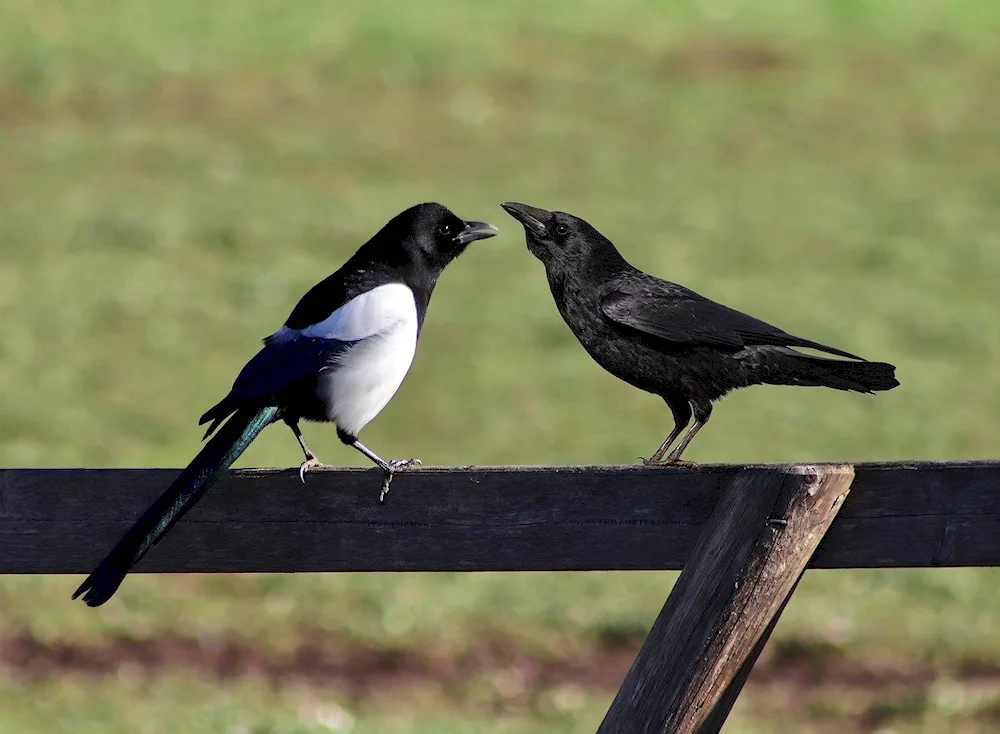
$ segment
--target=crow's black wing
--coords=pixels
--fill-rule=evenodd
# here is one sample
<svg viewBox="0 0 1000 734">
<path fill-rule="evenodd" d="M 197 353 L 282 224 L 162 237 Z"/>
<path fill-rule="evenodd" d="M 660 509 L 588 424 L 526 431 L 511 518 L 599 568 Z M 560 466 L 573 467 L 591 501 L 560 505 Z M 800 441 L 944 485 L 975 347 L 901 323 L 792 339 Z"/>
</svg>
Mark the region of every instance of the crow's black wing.
<svg viewBox="0 0 1000 734">
<path fill-rule="evenodd" d="M 599 299 L 600 308 L 605 317 L 618 324 L 678 344 L 713 347 L 729 351 L 737 351 L 747 346 L 763 346 L 806 347 L 849 358 L 861 360 L 857 355 L 792 335 L 772 325 L 708 299 L 682 286 L 655 278 L 643 273 L 629 273 L 610 281 L 602 288 Z"/>
</svg>

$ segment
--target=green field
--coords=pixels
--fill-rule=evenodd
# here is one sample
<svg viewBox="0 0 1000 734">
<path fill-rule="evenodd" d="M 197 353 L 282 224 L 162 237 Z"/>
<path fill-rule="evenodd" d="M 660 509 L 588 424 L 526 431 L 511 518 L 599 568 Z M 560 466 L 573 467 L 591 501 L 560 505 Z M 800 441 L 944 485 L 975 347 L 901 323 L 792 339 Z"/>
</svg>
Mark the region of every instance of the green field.
<svg viewBox="0 0 1000 734">
<path fill-rule="evenodd" d="M 902 387 L 874 398 L 821 390 L 759 387 L 727 398 L 685 457 L 706 462 L 997 457 L 1000 441 L 1000 5 L 984 0 L 622 2 L 386 2 L 0 1 L 0 466 L 182 466 L 199 447 L 198 416 L 225 393 L 238 370 L 311 284 L 335 268 L 394 213 L 419 201 L 440 200 L 464 217 L 493 221 L 502 235 L 474 246 L 441 278 L 414 368 L 396 399 L 363 437 L 385 456 L 420 456 L 426 464 L 612 463 L 650 455 L 672 424 L 663 402 L 616 381 L 591 362 L 562 323 L 519 226 L 496 206 L 507 198 L 582 215 L 612 238 L 633 264 L 816 340 L 897 365 Z M 68 600 L 79 578 L 4 578 L 0 583 L 0 732 L 175 732 L 246 734 L 593 731 L 672 582 L 672 573 L 223 576 L 130 577 L 115 600 L 96 611 Z M 727 732 L 990 732 L 1000 730 L 1000 574 L 969 570 L 810 573 L 789 606 Z M 271 429 L 242 457 L 239 466 L 294 466 L 301 457 L 287 430 Z M 328 427 L 312 427 L 309 441 L 326 462 L 359 464 Z"/>
</svg>

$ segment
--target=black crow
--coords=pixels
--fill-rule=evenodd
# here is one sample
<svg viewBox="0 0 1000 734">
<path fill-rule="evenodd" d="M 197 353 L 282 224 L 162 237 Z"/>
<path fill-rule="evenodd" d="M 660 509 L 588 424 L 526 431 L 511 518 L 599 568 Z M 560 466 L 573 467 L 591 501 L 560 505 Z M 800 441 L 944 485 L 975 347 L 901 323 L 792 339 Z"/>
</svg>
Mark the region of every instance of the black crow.
<svg viewBox="0 0 1000 734">
<path fill-rule="evenodd" d="M 684 287 L 646 274 L 629 264 L 610 241 L 583 219 L 564 212 L 553 212 L 519 203 L 507 202 L 501 206 L 524 226 L 528 250 L 543 262 L 552 295 L 560 314 L 591 357 L 603 368 L 629 384 L 661 397 L 672 411 L 675 427 L 646 464 L 693 464 L 679 460 L 684 451 L 712 414 L 712 403 L 732 390 L 757 384 L 819 386 L 870 394 L 899 386 L 892 364 L 866 361 L 856 355 L 787 333 L 772 325 L 708 299 Z M 794 347 L 810 348 L 848 359 L 831 359 L 802 353 Z M 667 452 L 694 415 L 694 424 L 668 456 Z"/>
</svg>

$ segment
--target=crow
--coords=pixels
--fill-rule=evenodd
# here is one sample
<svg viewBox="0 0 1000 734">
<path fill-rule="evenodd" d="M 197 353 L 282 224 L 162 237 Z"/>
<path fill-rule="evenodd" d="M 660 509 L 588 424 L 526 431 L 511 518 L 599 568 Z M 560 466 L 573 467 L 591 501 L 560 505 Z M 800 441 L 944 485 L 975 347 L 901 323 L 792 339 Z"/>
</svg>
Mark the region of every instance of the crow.
<svg viewBox="0 0 1000 734">
<path fill-rule="evenodd" d="M 817 386 L 869 394 L 898 387 L 893 364 L 867 361 L 854 354 L 787 333 L 777 327 L 713 301 L 685 287 L 654 277 L 630 265 L 610 241 L 585 220 L 564 212 L 548 210 L 508 201 L 500 206 L 523 225 L 528 250 L 543 263 L 557 309 L 582 346 L 601 367 L 628 384 L 661 397 L 672 412 L 675 427 L 646 464 L 694 465 L 679 458 L 711 416 L 713 404 L 732 390 L 759 384 Z M 802 353 L 795 348 L 810 348 L 847 359 L 833 359 Z M 668 451 L 694 417 L 694 424 L 672 450 Z"/>
</svg>

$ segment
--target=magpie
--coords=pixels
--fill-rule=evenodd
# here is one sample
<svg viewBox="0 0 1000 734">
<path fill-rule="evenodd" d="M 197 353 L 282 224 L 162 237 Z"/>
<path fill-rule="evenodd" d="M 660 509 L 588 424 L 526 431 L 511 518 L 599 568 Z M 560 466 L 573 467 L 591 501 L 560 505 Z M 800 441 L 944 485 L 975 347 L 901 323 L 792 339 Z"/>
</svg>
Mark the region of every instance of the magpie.
<svg viewBox="0 0 1000 734">
<path fill-rule="evenodd" d="M 244 366 L 228 395 L 201 417 L 199 424 L 210 423 L 203 439 L 213 436 L 202 450 L 139 519 L 74 593 L 93 608 L 109 601 L 130 570 L 200 498 L 267 425 L 281 420 L 292 430 L 305 457 L 298 474 L 304 483 L 306 471 L 323 466 L 308 446 L 299 425 L 300 421 L 333 422 L 340 440 L 365 455 L 383 471 L 382 502 L 395 471 L 420 462 L 414 459 L 385 460 L 358 440 L 359 432 L 381 412 L 400 386 L 411 365 L 432 292 L 445 267 L 475 241 L 495 236 L 497 228 L 485 222 L 463 221 L 440 203 L 423 203 L 399 213 L 356 252 L 340 269 L 313 287 L 299 301 L 282 327 L 264 339 L 264 347 Z"/>
<path fill-rule="evenodd" d="M 524 226 L 527 249 L 544 264 L 550 289 L 560 314 L 583 347 L 600 366 L 628 384 L 661 397 L 673 414 L 674 428 L 646 464 L 696 465 L 679 458 L 711 416 L 713 403 L 735 389 L 761 384 L 819 386 L 869 394 L 898 387 L 894 365 L 869 361 L 848 352 L 787 333 L 777 327 L 703 297 L 688 288 L 652 276 L 630 265 L 610 241 L 585 220 L 564 212 L 546 210 L 514 202 L 505 202 L 500 206 Z M 833 359 L 801 353 L 795 347 L 808 348 L 847 358 Z M 694 423 L 680 442 L 667 453 L 694 416 Z"/>
</svg>

